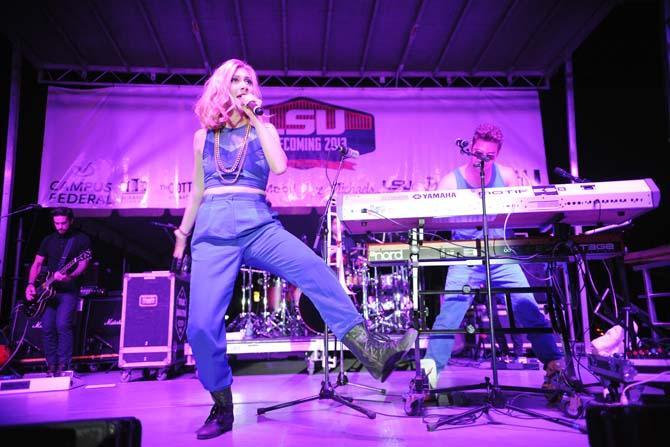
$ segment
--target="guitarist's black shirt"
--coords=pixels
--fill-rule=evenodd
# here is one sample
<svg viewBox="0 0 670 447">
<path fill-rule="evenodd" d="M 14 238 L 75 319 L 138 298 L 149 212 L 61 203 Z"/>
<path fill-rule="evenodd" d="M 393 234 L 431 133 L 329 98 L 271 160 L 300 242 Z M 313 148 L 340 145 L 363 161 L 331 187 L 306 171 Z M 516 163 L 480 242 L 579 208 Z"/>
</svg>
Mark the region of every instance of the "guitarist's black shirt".
<svg viewBox="0 0 670 447">
<path fill-rule="evenodd" d="M 45 257 L 45 265 L 49 272 L 56 272 L 60 267 L 80 254 L 85 250 L 90 249 L 90 240 L 88 236 L 76 230 L 72 230 L 64 235 L 54 232 L 43 239 L 37 253 L 40 256 Z M 54 282 L 54 288 L 56 292 L 78 292 L 80 283 L 80 278 L 65 283 L 63 282 Z M 73 240 L 64 262 L 60 263 L 61 257 L 69 239 Z M 76 269 L 75 265 L 70 271 Z"/>
</svg>

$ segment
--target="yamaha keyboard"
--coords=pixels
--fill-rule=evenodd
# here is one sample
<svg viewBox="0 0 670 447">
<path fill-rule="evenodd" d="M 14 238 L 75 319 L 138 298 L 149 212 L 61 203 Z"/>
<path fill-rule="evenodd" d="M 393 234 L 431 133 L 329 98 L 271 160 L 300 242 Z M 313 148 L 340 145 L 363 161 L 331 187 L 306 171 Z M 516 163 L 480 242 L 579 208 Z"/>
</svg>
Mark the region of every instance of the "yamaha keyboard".
<svg viewBox="0 0 670 447">
<path fill-rule="evenodd" d="M 610 258 L 616 256 L 622 256 L 625 250 L 621 234 L 597 234 L 593 235 L 579 235 L 573 236 L 567 240 L 562 240 L 556 237 L 537 237 L 527 238 L 489 239 L 489 252 L 493 263 L 514 263 L 519 261 L 530 262 L 545 262 L 583 256 L 590 260 Z M 419 261 L 455 261 L 473 259 L 480 259 L 484 256 L 482 239 L 475 240 L 425 241 L 419 247 Z M 411 248 L 410 243 L 372 243 L 367 245 L 367 253 L 368 265 L 375 266 L 391 265 L 405 263 L 410 260 Z"/>
<path fill-rule="evenodd" d="M 507 226 L 507 228 L 541 228 L 558 223 L 587 226 L 595 226 L 619 224 L 657 208 L 660 201 L 660 191 L 652 179 L 535 186 L 498 187 L 486 189 L 487 220 L 490 228 Z M 371 232 L 401 232 L 419 226 L 419 220 L 423 219 L 423 227 L 427 230 L 448 230 L 479 227 L 483 225 L 481 193 L 480 189 L 458 189 L 450 190 L 344 195 L 339 198 L 337 210 L 340 219 L 351 233 L 356 234 Z"/>
</svg>

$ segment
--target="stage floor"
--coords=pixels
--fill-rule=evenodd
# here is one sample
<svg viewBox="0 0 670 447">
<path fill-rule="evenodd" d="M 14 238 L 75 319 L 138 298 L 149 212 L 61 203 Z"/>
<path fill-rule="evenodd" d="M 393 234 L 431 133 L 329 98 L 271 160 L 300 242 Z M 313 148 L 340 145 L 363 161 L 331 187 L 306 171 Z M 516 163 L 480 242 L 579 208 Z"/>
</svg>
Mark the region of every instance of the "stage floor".
<svg viewBox="0 0 670 447">
<path fill-rule="evenodd" d="M 236 420 L 233 431 L 213 440 L 196 441 L 194 433 L 208 415 L 211 403 L 209 395 L 201 386 L 193 371 L 168 380 L 136 380 L 121 383 L 119 370 L 108 372 L 79 374 L 74 388 L 64 391 L 37 392 L 0 395 L 0 421 L 1 425 L 133 416 L 141 421 L 143 446 L 225 445 L 230 446 L 271 445 L 276 446 L 420 446 L 441 445 L 458 446 L 497 445 L 526 447 L 545 444 L 549 438 L 551 447 L 568 446 L 573 447 L 588 446 L 588 436 L 577 431 L 554 423 L 521 415 L 513 417 L 500 410 L 491 410 L 489 420 L 485 415 L 470 424 L 442 427 L 433 432 L 427 432 L 426 422 L 434 422 L 439 415 L 453 414 L 469 407 L 427 406 L 424 417 L 410 417 L 405 414 L 402 395 L 407 392 L 414 373 L 410 371 L 396 371 L 384 385 L 387 391 L 386 395 L 348 385 L 338 388 L 339 394 L 355 398 L 356 403 L 378 413 L 374 420 L 330 400 L 315 401 L 281 409 L 257 417 L 255 409 L 319 393 L 323 374 L 300 373 L 264 375 L 237 375 L 233 387 Z M 465 385 L 482 382 L 485 376 L 491 376 L 491 370 L 452 365 L 441 377 L 439 386 Z M 500 384 L 535 387 L 542 383 L 543 370 L 501 370 L 499 374 Z M 511 394 L 516 405 L 555 416 L 565 416 L 555 407 L 550 407 L 543 396 Z M 374 386 L 380 385 L 364 371 L 347 373 L 351 382 Z M 585 426 L 584 418 L 575 422 Z M 337 376 L 331 373 L 331 383 Z"/>
</svg>

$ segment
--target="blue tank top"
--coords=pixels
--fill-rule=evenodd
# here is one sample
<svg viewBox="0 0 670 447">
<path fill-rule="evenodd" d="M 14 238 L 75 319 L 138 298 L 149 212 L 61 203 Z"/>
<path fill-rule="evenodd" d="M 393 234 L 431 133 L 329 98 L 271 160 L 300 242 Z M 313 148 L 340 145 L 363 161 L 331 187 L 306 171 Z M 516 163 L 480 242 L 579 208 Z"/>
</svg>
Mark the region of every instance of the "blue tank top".
<svg viewBox="0 0 670 447">
<path fill-rule="evenodd" d="M 268 182 L 269 172 L 269 167 L 254 127 L 249 132 L 247 152 L 240 174 L 234 185 L 251 187 L 265 191 Z M 214 153 L 215 130 L 208 130 L 203 150 L 204 189 L 220 186 L 231 185 L 230 181 L 235 178 L 236 173 L 227 174 L 221 173 L 228 182 L 224 182 L 217 171 Z M 222 128 L 219 139 L 220 160 L 225 167 L 232 167 L 237 156 L 242 149 L 246 130 L 246 125 L 236 128 Z"/>
<path fill-rule="evenodd" d="M 483 239 L 483 231 L 475 229 L 452 230 L 452 240 L 462 240 Z M 487 188 L 496 187 L 502 187 L 506 186 L 502 177 L 496 164 L 494 164 L 492 177 L 486 186 Z M 457 189 L 479 189 L 481 185 L 470 185 L 462 175 L 460 169 L 455 169 L 455 176 Z M 502 228 L 489 228 L 489 238 L 503 238 L 504 233 Z M 508 238 L 513 236 L 513 232 L 508 229 L 507 234 Z"/>
</svg>

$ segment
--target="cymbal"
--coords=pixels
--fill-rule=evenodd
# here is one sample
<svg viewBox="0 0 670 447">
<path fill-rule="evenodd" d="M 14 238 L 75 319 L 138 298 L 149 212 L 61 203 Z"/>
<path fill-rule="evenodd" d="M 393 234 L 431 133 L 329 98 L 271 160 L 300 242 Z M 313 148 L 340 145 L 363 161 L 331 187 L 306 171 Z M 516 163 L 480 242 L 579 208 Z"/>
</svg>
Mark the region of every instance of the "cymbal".
<svg viewBox="0 0 670 447">
<path fill-rule="evenodd" d="M 363 254 L 366 250 L 366 247 L 355 247 L 353 248 L 349 250 L 348 249 L 349 253 L 358 253 L 363 252 Z"/>
</svg>

